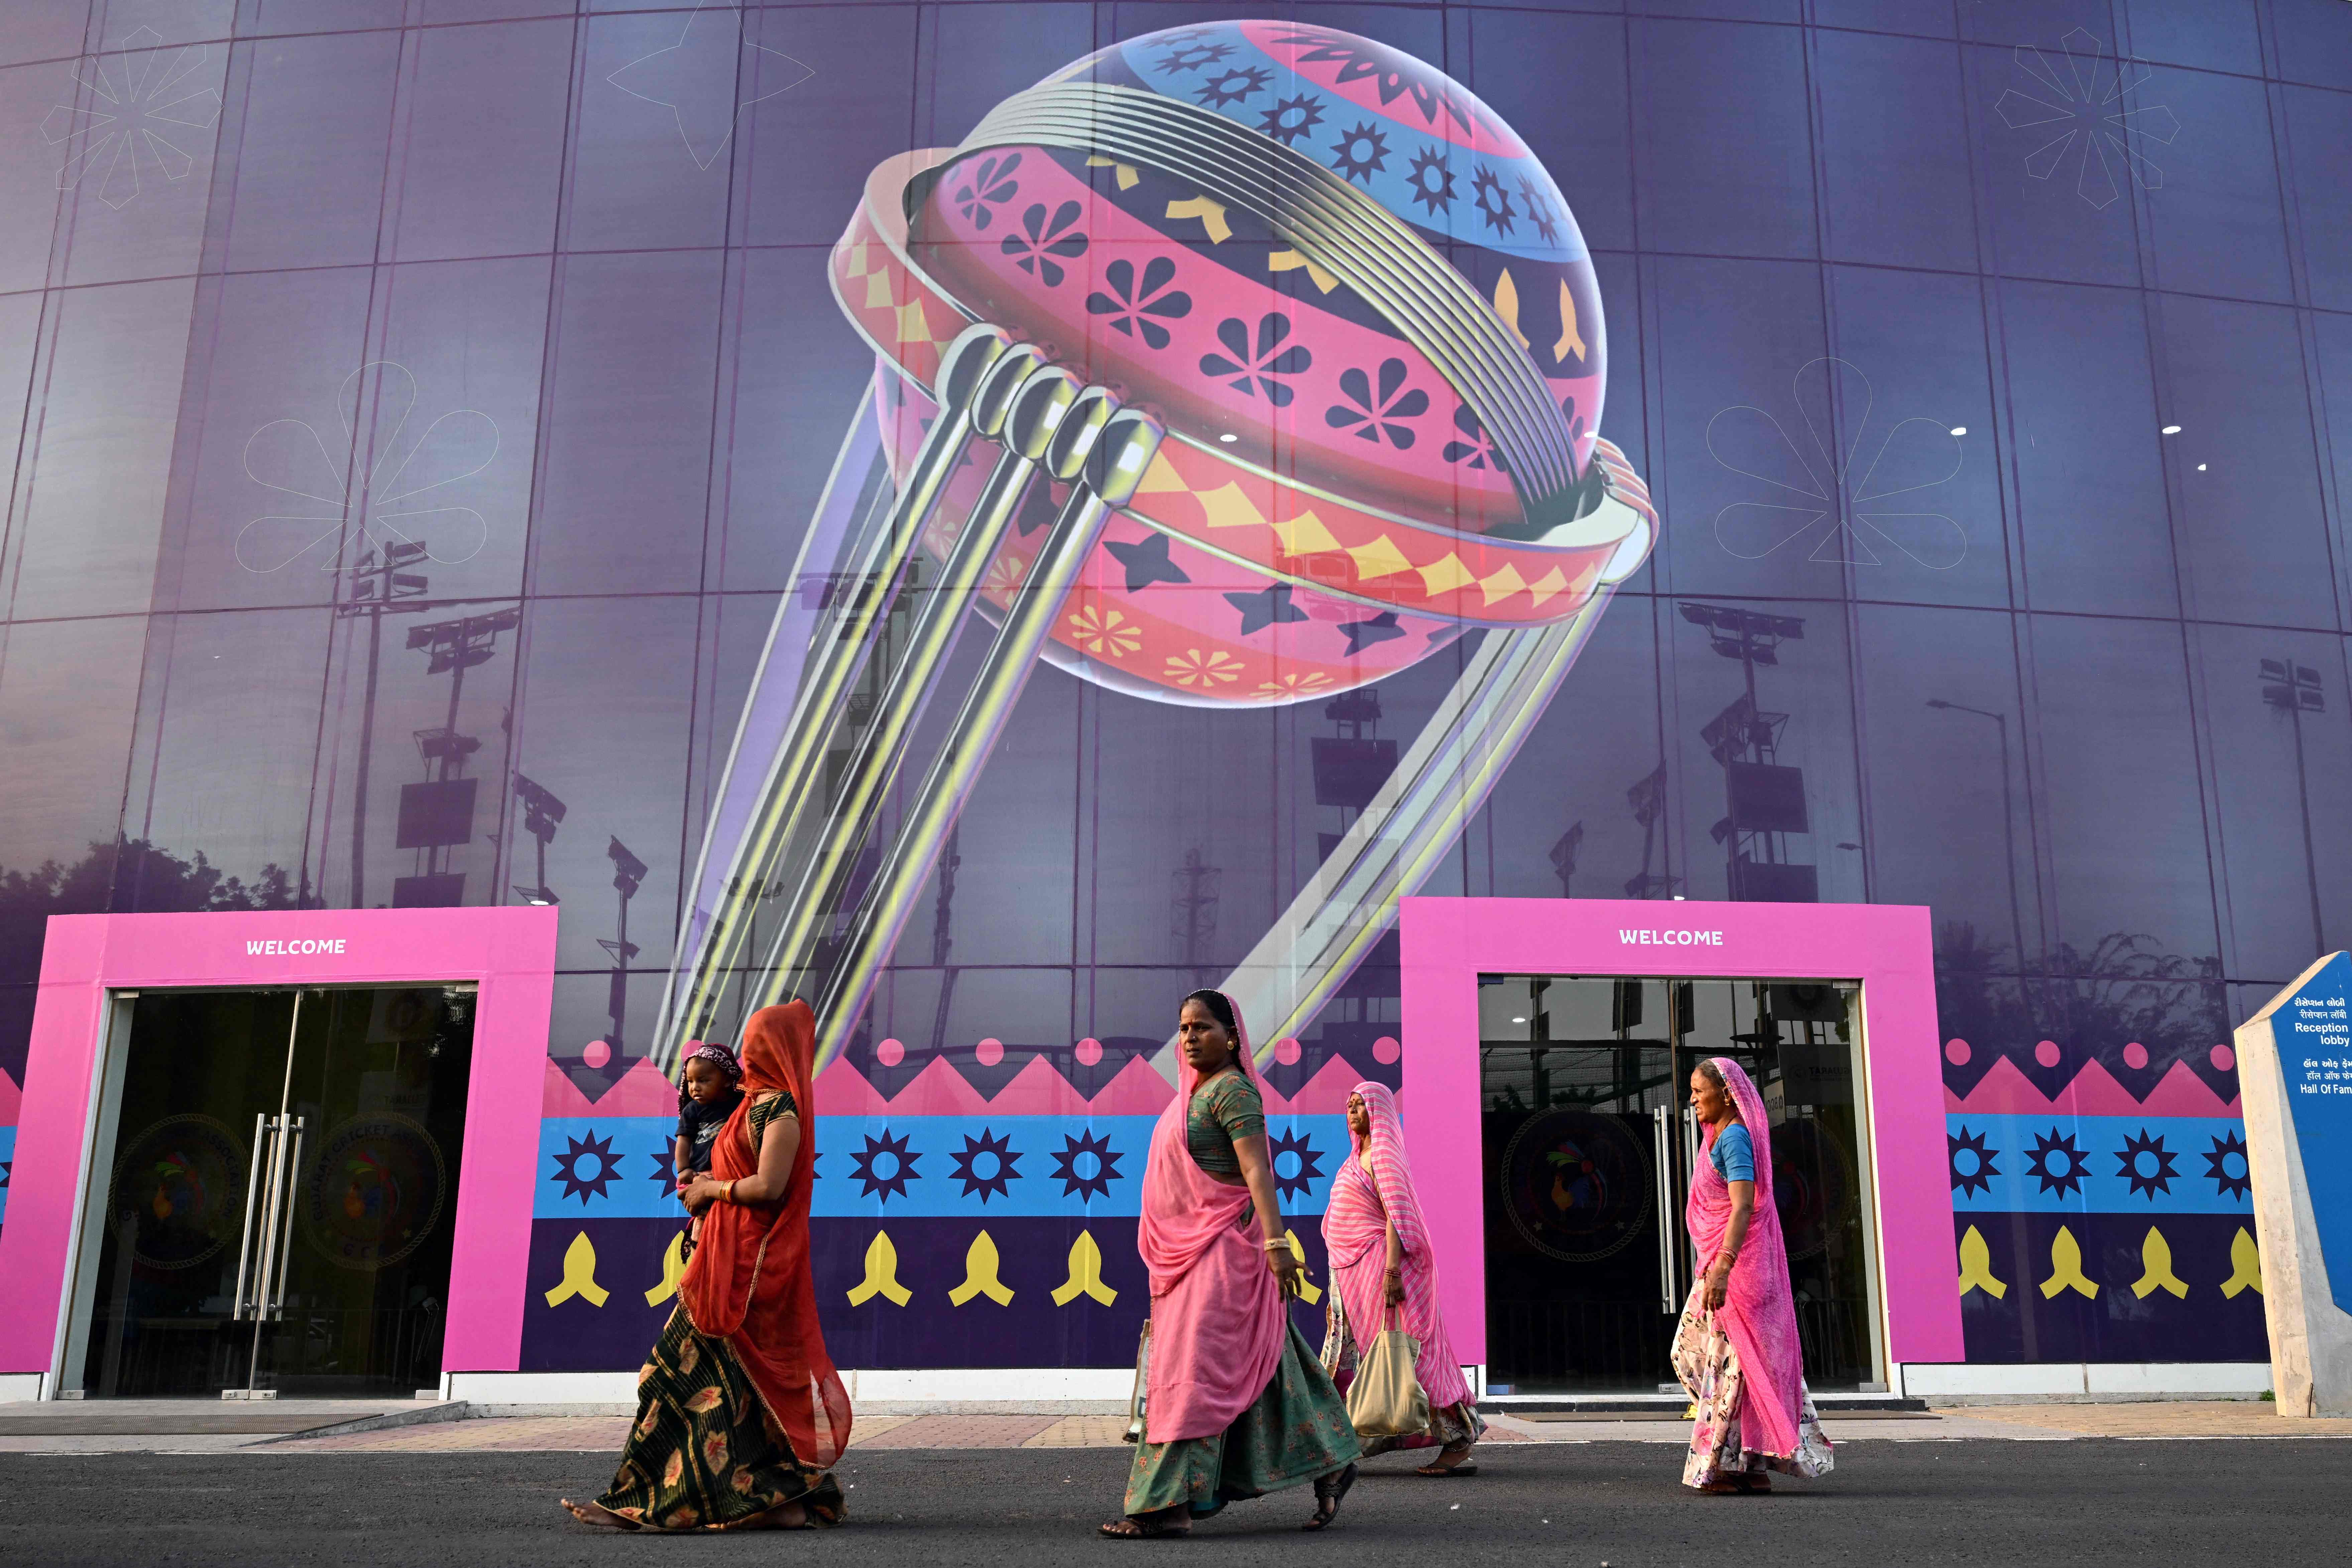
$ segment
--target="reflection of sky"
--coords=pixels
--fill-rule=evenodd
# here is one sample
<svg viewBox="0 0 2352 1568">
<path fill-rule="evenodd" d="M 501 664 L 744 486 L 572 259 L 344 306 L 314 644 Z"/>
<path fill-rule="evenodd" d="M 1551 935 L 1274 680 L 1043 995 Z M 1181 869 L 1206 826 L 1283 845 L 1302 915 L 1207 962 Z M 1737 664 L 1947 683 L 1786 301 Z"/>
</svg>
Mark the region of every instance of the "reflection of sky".
<svg viewBox="0 0 2352 1568">
<path fill-rule="evenodd" d="M 1547 158 L 1591 240 L 1618 342 L 1609 429 L 1655 486 L 1665 536 L 1429 891 L 1557 897 L 1552 845 L 1580 824 L 1573 893 L 1612 897 L 1646 867 L 1628 791 L 1664 763 L 1664 809 L 1646 869 L 1699 898 L 1726 889 L 1725 777 L 1697 733 L 1745 685 L 1676 611 L 1683 601 L 1750 605 L 1807 623 L 1756 682 L 1804 784 L 1813 830 L 1782 844 L 1833 899 L 1927 903 L 2019 960 L 2126 932 L 2259 990 L 2352 931 L 2352 717 L 2323 495 L 2315 390 L 2352 375 L 2352 267 L 2315 242 L 2299 257 L 2278 215 L 2345 162 L 2344 126 L 2283 88 L 2294 136 L 2273 147 L 2252 43 L 2221 19 L 2156 67 L 2182 129 L 2147 224 L 2017 174 L 2025 147 L 1987 108 L 2016 82 L 2010 52 L 1903 37 L 1890 14 L 1871 36 L 1675 23 L 1629 54 L 1616 18 L 1480 10 L 1453 52 L 1441 12 L 1397 12 L 1387 41 L 1451 64 Z M 794 547 L 870 361 L 824 289 L 824 255 L 873 163 L 910 146 L 951 143 L 996 100 L 1097 46 L 1072 8 L 947 8 L 919 40 L 909 10 L 766 9 L 735 42 L 814 71 L 784 91 L 732 80 L 737 47 L 684 51 L 653 100 L 611 79 L 678 35 L 677 16 L 595 16 L 580 74 L 568 19 L 273 38 L 232 79 L 226 43 L 183 25 L 239 135 L 116 208 L 86 182 L 0 236 L 0 452 L 15 475 L 0 569 L 0 867 L 22 870 L 122 830 L 249 879 L 272 860 L 348 899 L 367 641 L 327 616 L 328 574 L 239 567 L 233 541 L 276 503 L 241 458 L 275 420 L 339 436 L 338 387 L 362 363 L 395 361 L 414 378 L 417 417 L 477 409 L 500 437 L 456 503 L 483 519 L 480 550 L 428 566 L 435 618 L 520 601 L 525 626 L 467 676 L 458 728 L 482 741 L 467 897 L 505 900 L 537 871 L 504 777 L 518 767 L 567 803 L 546 872 L 566 905 L 556 1037 L 571 1049 L 604 1029 L 614 836 L 650 868 L 632 907 L 631 1043 L 644 1043 L 709 800 Z M 1301 885 L 1344 816 L 1314 799 L 1307 743 L 1337 731 L 1318 706 L 1213 717 L 1106 694 L 1049 669 L 1036 677 L 963 820 L 941 981 L 927 889 L 877 1018 L 910 1043 L 1158 1034 L 1175 995 L 1240 955 Z M 1755 495 L 1706 447 L 1722 410 L 1784 407 L 1800 366 L 1833 356 L 1867 373 L 1873 431 L 1915 416 L 1971 432 L 1932 506 L 1968 537 L 1953 565 L 1727 552 L 1711 521 Z M 368 763 L 367 901 L 415 860 L 390 845 L 399 786 L 424 777 L 414 732 L 444 722 L 450 681 L 400 645 L 420 616 L 386 619 Z M 1190 850 L 1221 872 L 1203 975 L 1174 971 L 1173 875 Z M 1383 685 L 1381 736 L 1408 742 L 1467 650 L 1449 650 Z M 2295 731 L 2260 699 L 2257 661 L 2284 656 L 2318 668 L 2327 707 Z M 57 151 L 32 135 L 0 144 L 9 190 L 57 192 Z M 41 104 L 70 97 L 74 38 L 12 71 Z M 2324 930 L 2314 934 L 2302 846 L 2308 805 Z M 2294 262 L 2323 311 L 2305 333 L 2290 310 Z M 1817 126 L 1822 181 L 1797 156 Z"/>
</svg>

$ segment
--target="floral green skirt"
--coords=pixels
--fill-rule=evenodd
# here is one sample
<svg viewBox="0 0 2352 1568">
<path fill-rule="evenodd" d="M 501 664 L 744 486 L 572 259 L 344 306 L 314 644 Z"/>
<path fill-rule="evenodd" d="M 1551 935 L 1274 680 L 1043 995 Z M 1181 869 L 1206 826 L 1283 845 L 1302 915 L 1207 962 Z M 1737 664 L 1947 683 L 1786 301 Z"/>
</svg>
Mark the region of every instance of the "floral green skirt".
<svg viewBox="0 0 2352 1568">
<path fill-rule="evenodd" d="M 1189 1503 L 1192 1517 L 1206 1517 L 1230 1502 L 1289 1488 L 1345 1467 L 1360 1457 L 1361 1447 L 1335 1386 L 1294 1326 L 1286 1326 L 1286 1343 L 1275 1374 L 1263 1394 L 1222 1433 L 1212 1436 L 1137 1446 L 1123 1509 L 1131 1518 Z"/>
<path fill-rule="evenodd" d="M 674 1311 L 639 1377 L 640 1407 L 612 1485 L 597 1501 L 603 1508 L 644 1528 L 668 1531 L 727 1530 L 771 1522 L 764 1516 L 790 1502 L 801 1503 L 813 1524 L 838 1524 L 845 1515 L 844 1498 L 832 1475 L 803 1464 L 725 1342 L 698 1334 L 682 1308 Z"/>
</svg>

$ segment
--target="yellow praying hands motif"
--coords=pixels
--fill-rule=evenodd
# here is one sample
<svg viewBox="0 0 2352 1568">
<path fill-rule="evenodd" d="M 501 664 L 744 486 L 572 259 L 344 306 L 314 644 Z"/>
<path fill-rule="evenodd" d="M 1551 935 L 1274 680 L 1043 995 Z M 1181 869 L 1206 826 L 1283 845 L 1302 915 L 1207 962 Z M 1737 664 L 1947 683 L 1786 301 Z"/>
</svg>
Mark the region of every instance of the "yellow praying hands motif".
<svg viewBox="0 0 2352 1568">
<path fill-rule="evenodd" d="M 2083 1274 L 2080 1247 L 2068 1227 L 2061 1226 L 2052 1243 L 2051 1253 L 2053 1274 L 2039 1287 L 2045 1298 L 2053 1298 L 2063 1289 L 2072 1289 L 2086 1299 L 2095 1299 L 2100 1287 Z"/>
<path fill-rule="evenodd" d="M 1519 325 L 1520 303 L 1517 285 L 1507 267 L 1501 272 L 1495 289 L 1493 303 L 1497 315 L 1523 346 L 1530 346 L 1530 341 Z"/>
<path fill-rule="evenodd" d="M 1580 363 L 1585 359 L 1588 352 L 1579 328 L 1576 304 L 1566 279 L 1559 282 L 1560 314 L 1563 325 L 1561 335 L 1553 346 L 1554 358 L 1565 363 L 1571 352 Z"/>
<path fill-rule="evenodd" d="M 1978 1227 L 1970 1226 L 1961 1239 L 1958 1249 L 1960 1295 L 1964 1296 L 1973 1289 L 1981 1289 L 1995 1300 L 2004 1299 L 2008 1286 L 1991 1274 L 1989 1247 Z"/>
<path fill-rule="evenodd" d="M 2259 1254 L 2255 1241 L 2247 1230 L 2242 1227 L 2237 1230 L 2231 1247 L 2231 1277 L 2220 1287 L 2225 1298 L 2233 1300 L 2245 1289 L 2250 1288 L 2262 1294 L 2263 1287 Z"/>
<path fill-rule="evenodd" d="M 657 1306 L 676 1295 L 686 1267 L 683 1252 L 683 1232 L 672 1237 L 662 1261 L 663 1273 L 660 1280 L 644 1293 L 648 1306 Z"/>
<path fill-rule="evenodd" d="M 1107 1306 L 1114 1304 L 1118 1293 L 1102 1279 L 1102 1256 L 1089 1231 L 1082 1231 L 1068 1252 L 1069 1275 L 1065 1283 L 1051 1291 L 1051 1298 L 1056 1306 L 1067 1306 L 1081 1294 Z"/>
<path fill-rule="evenodd" d="M 1226 218 L 1226 207 L 1204 195 L 1183 200 L 1168 202 L 1164 214 L 1170 219 L 1197 218 L 1212 244 L 1221 244 L 1231 237 L 1231 229 Z"/>
<path fill-rule="evenodd" d="M 1002 1283 L 999 1275 L 1001 1260 L 996 1245 L 984 1228 L 978 1234 L 967 1252 L 965 1280 L 949 1292 L 950 1302 L 959 1307 L 968 1304 L 977 1296 L 984 1294 L 999 1305 L 1010 1305 L 1015 1292 Z"/>
<path fill-rule="evenodd" d="M 878 1293 L 896 1305 L 905 1307 L 911 1300 L 911 1292 L 896 1279 L 897 1258 L 895 1247 L 885 1231 L 878 1231 L 865 1255 L 865 1275 L 860 1283 L 846 1293 L 850 1305 L 862 1305 Z"/>
<path fill-rule="evenodd" d="M 1310 1282 L 1306 1270 L 1306 1258 L 1304 1249 L 1294 1230 L 1286 1230 L 1285 1237 L 1291 1253 L 1299 1264 L 1298 1282 L 1298 1299 L 1307 1305 L 1314 1305 L 1322 1299 L 1323 1290 Z"/>
<path fill-rule="evenodd" d="M 593 1244 L 583 1230 L 575 1236 L 563 1256 L 563 1273 L 558 1284 L 545 1292 L 547 1306 L 554 1307 L 576 1296 L 584 1299 L 593 1306 L 601 1308 L 608 1300 L 608 1292 L 596 1282 L 594 1276 L 597 1259 Z"/>
<path fill-rule="evenodd" d="M 2144 1240 L 2142 1249 L 2143 1275 L 2132 1287 L 2134 1297 L 2144 1300 L 2157 1289 L 2163 1289 L 2177 1299 L 2185 1299 L 2189 1287 L 2174 1274 L 2170 1247 L 2159 1230 L 2152 1226 Z"/>
</svg>

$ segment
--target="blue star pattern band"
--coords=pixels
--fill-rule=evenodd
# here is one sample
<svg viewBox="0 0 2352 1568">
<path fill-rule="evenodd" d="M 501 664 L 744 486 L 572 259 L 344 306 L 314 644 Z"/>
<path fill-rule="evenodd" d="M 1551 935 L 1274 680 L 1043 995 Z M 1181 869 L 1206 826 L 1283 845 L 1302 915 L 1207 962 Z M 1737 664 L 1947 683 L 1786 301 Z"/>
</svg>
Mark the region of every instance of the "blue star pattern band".
<svg viewBox="0 0 2352 1568">
<path fill-rule="evenodd" d="M 1952 1114 L 1946 1121 L 1952 1202 L 1958 1213 L 2252 1214 L 2242 1123 L 2221 1118 Z"/>
<path fill-rule="evenodd" d="M 817 1218 L 1116 1217 L 1136 1215 L 1154 1116 L 845 1117 L 823 1119 L 812 1213 Z M 540 1219 L 684 1218 L 667 1175 L 675 1118 L 593 1117 L 543 1120 L 533 1213 Z M 1295 1218 L 1322 1212 L 1333 1173 L 1349 1144 L 1342 1115 L 1271 1115 L 1267 1120 L 1268 1145 L 1286 1214 Z"/>
</svg>

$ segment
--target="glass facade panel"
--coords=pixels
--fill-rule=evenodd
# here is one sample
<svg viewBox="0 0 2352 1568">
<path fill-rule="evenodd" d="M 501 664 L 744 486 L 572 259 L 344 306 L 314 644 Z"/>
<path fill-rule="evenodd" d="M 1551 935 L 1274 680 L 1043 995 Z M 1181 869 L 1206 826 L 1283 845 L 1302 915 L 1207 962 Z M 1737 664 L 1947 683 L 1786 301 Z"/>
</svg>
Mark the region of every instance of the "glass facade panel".
<svg viewBox="0 0 2352 1568">
<path fill-rule="evenodd" d="M 592 1122 L 625 1164 L 611 1194 L 541 1182 L 523 1360 L 549 1371 L 635 1366 L 677 1215 L 652 1208 L 666 1047 L 730 1033 L 762 997 L 833 986 L 845 1103 L 863 1105 L 819 1181 L 819 1289 L 843 1303 L 887 1224 L 912 1289 L 943 1300 L 983 1225 L 1019 1297 L 992 1338 L 943 1307 L 846 1306 L 830 1320 L 844 1365 L 945 1363 L 1125 1365 L 1144 1309 L 1129 1186 L 1087 1187 L 1067 1139 L 1132 1183 L 1177 998 L 1198 984 L 1253 988 L 1293 1217 L 1312 1259 L 1347 1086 L 1403 1078 L 1397 895 L 1888 902 L 1931 908 L 1954 1141 L 1953 1223 L 2011 1289 L 1961 1302 L 1972 1360 L 2258 1358 L 2259 1302 L 2214 1303 L 2246 1200 L 2221 1176 L 2105 1198 L 1999 1184 L 2071 1138 L 2106 1180 L 2159 1088 L 2195 1173 L 2237 1127 L 2227 1025 L 2352 929 L 2344 503 L 2352 493 L 2351 13 L 2333 0 L 1318 6 L 1251 32 L 1212 4 L 546 5 L 545 0 L 63 0 L 13 8 L 0 87 L 0 1068 L 21 1084 L 44 921 L 57 912 L 560 902 L 547 1172 Z M 1446 304 L 1433 326 L 1339 252 L 1254 211 L 1266 191 L 1103 141 L 937 166 L 1001 102 L 1158 28 L 1091 68 L 1403 225 Z M 921 466 L 940 351 L 985 320 L 1172 431 L 1050 605 L 1024 576 L 1104 479 L 1048 452 L 1045 481 L 1021 480 L 1000 426 Z M 990 1119 L 1021 1121 L 1017 1215 L 947 1174 Z M 609 1310 L 543 1298 L 577 1234 L 608 1260 Z M 2193 1295 L 2130 1290 L 2153 1211 Z M 930 1141 L 904 1194 L 850 1172 L 901 1134 Z M 1118 1299 L 1049 1304 L 1087 1234 Z M 2063 1222 L 2101 1296 L 2041 1294 Z M 982 689 L 1011 700 L 985 745 L 957 726 Z M 990 654 L 1025 602 L 1045 653 Z M 919 822 L 940 837 L 892 866 L 883 851 Z M 944 501 L 892 520 L 938 470 Z"/>
</svg>

